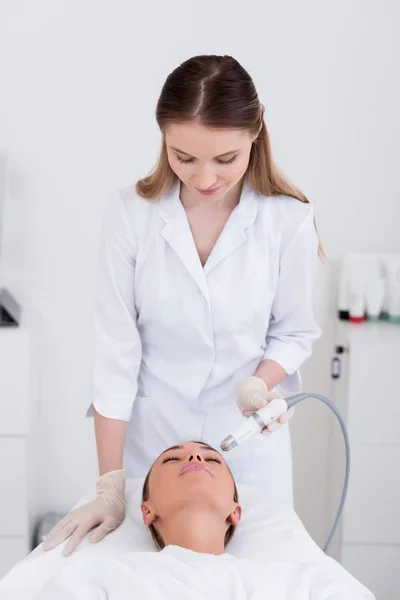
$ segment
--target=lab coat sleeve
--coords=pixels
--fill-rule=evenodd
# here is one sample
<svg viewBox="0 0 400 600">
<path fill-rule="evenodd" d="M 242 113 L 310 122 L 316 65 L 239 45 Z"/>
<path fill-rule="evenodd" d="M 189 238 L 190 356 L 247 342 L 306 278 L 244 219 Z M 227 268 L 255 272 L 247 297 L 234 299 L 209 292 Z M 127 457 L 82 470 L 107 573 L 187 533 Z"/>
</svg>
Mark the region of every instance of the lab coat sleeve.
<svg viewBox="0 0 400 600">
<path fill-rule="evenodd" d="M 95 351 L 92 378 L 92 404 L 87 416 L 93 413 L 92 406 L 103 416 L 129 422 L 138 386 L 137 382 L 142 352 L 141 341 L 137 327 L 137 316 L 135 306 L 135 265 L 136 243 L 123 200 L 118 192 L 110 201 L 105 212 L 100 243 L 98 273 L 94 315 L 95 335 Z"/>
<path fill-rule="evenodd" d="M 292 383 L 295 378 L 300 382 L 299 376 L 297 372 L 301 364 L 310 356 L 313 342 L 320 336 L 321 331 L 314 319 L 313 312 L 313 287 L 318 253 L 318 239 L 314 224 L 312 208 L 310 204 L 307 214 L 283 250 L 280 260 L 280 271 L 275 296 L 273 301 L 270 322 L 267 334 L 264 359 L 271 359 L 280 364 L 289 376 L 293 374 Z"/>
</svg>

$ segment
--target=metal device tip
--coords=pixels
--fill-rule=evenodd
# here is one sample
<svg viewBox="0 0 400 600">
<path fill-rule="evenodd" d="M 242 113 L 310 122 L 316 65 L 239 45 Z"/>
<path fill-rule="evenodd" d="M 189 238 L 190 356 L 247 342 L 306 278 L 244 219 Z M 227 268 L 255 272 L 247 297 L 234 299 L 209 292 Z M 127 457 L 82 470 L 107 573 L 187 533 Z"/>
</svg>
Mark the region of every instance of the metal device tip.
<svg viewBox="0 0 400 600">
<path fill-rule="evenodd" d="M 220 447 L 223 451 L 229 451 L 236 447 L 238 445 L 235 439 L 234 439 L 232 435 L 230 435 L 224 439 L 221 444 Z"/>
</svg>

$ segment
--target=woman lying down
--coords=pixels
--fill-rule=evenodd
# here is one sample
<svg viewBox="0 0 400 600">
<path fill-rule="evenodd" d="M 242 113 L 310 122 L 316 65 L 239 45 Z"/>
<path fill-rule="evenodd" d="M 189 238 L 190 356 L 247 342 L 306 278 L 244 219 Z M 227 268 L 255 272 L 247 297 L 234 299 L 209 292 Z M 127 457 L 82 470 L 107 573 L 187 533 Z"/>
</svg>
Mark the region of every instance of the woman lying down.
<svg viewBox="0 0 400 600">
<path fill-rule="evenodd" d="M 367 596 L 348 587 L 349 583 L 339 581 L 326 567 L 290 562 L 274 562 L 264 563 L 236 558 L 224 551 L 241 520 L 241 508 L 234 479 L 225 461 L 217 451 L 198 441 L 175 446 L 162 453 L 153 464 L 144 483 L 141 506 L 143 521 L 148 526 L 159 553 L 131 552 L 119 556 L 82 560 L 81 564 L 67 566 L 48 582 L 37 596 L 37 600 L 125 600 L 129 599 L 240 600 L 364 600 Z"/>
</svg>

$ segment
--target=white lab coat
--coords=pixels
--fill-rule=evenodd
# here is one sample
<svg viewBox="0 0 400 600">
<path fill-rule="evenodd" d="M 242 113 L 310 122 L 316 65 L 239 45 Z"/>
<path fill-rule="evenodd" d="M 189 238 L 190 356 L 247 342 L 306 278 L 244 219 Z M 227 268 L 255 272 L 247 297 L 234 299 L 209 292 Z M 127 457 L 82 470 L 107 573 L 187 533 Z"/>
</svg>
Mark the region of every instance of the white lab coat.
<svg viewBox="0 0 400 600">
<path fill-rule="evenodd" d="M 312 343 L 320 334 L 312 309 L 312 291 L 318 244 L 311 205 L 286 196 L 264 197 L 254 191 L 245 178 L 239 203 L 230 216 L 203 269 L 199 259 L 185 211 L 180 200 L 180 179 L 161 200 L 146 200 L 136 194 L 134 185 L 117 193 L 106 209 L 100 248 L 100 265 L 95 315 L 96 341 L 91 405 L 104 416 L 129 422 L 124 458 L 124 463 L 131 477 L 144 477 L 155 458 L 168 447 L 182 441 L 205 441 L 215 447 L 243 421 L 236 403 L 238 387 L 247 376 L 254 374 L 261 360 L 268 358 L 277 361 L 289 375 L 278 389 L 286 393 L 300 392 L 299 367 L 310 354 Z M 263 476 L 291 497 L 292 479 L 289 427 L 285 425 L 273 436 L 257 436 L 225 455 L 238 482 L 251 483 Z"/>
</svg>

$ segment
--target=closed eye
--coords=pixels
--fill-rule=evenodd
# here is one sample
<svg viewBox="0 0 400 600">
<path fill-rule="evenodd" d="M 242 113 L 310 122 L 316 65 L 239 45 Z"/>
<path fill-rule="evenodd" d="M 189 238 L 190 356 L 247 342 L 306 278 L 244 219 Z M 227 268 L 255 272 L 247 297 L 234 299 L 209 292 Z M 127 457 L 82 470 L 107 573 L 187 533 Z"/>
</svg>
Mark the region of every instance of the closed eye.
<svg viewBox="0 0 400 600">
<path fill-rule="evenodd" d="M 236 158 L 236 155 L 230 159 L 226 161 L 219 159 L 215 159 L 218 164 L 229 164 L 233 163 Z M 183 164 L 187 164 L 193 162 L 194 159 L 186 159 L 186 160 L 177 155 L 176 155 L 179 162 Z"/>
<path fill-rule="evenodd" d="M 172 461 L 180 460 L 179 457 L 173 456 L 169 456 L 165 458 L 164 458 L 162 462 L 162 464 Z M 219 464 L 222 464 L 222 462 L 219 458 L 215 457 L 209 457 L 205 458 L 205 461 L 211 462 L 215 462 Z"/>
<path fill-rule="evenodd" d="M 170 456 L 165 458 L 164 458 L 162 462 L 162 464 L 164 464 L 170 461 L 179 460 L 179 458 L 175 456 Z"/>
<path fill-rule="evenodd" d="M 215 457 L 209 457 L 204 460 L 206 461 L 211 461 L 216 462 L 220 464 L 222 464 L 222 462 L 219 458 Z"/>
</svg>

